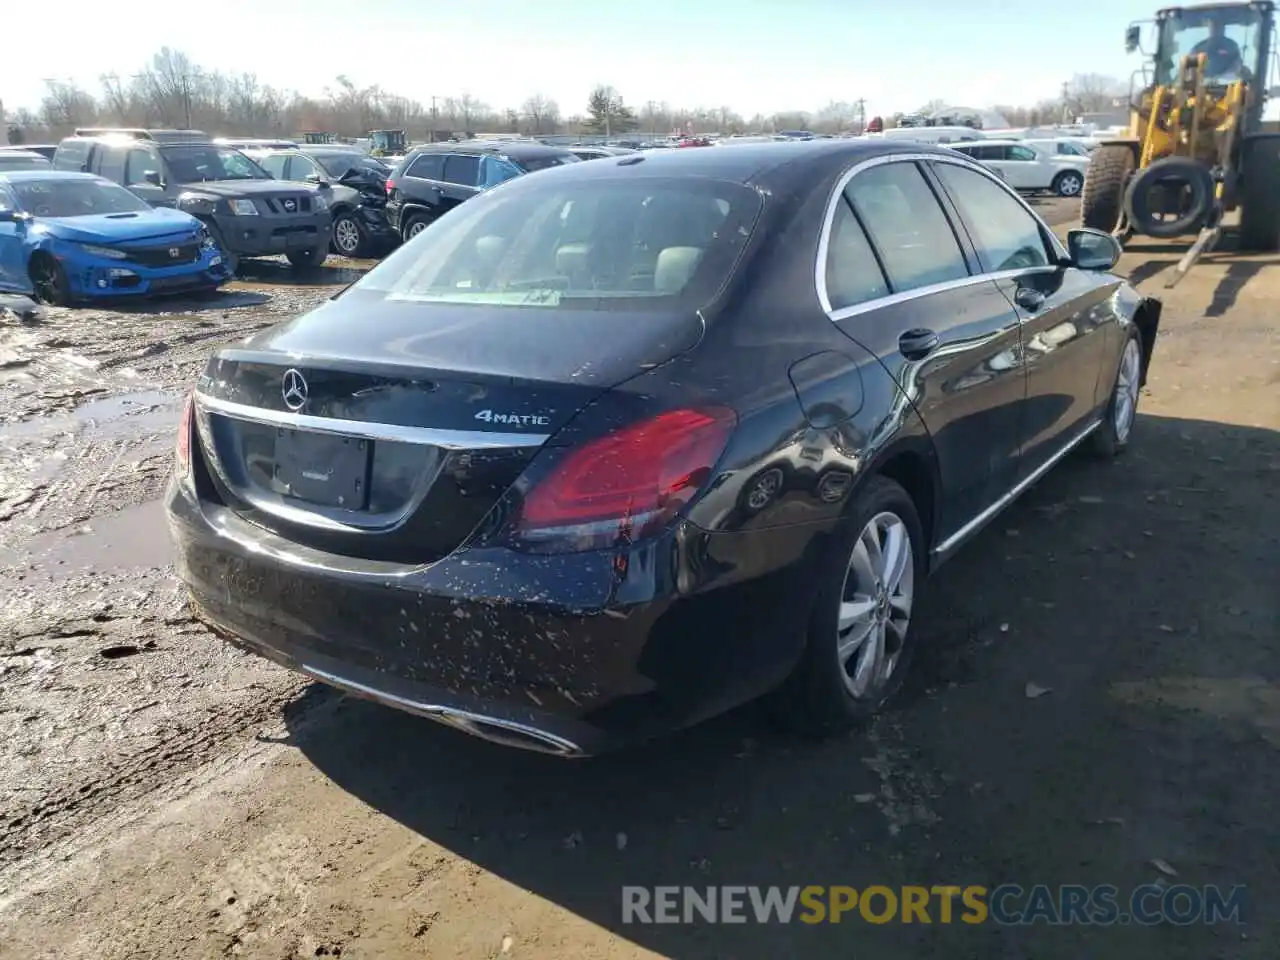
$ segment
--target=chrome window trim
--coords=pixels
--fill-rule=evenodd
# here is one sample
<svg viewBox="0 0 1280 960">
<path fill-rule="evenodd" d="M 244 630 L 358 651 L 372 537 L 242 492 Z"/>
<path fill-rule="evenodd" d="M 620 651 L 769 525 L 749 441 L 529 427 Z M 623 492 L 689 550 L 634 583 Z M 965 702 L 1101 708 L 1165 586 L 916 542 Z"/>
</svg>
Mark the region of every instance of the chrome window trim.
<svg viewBox="0 0 1280 960">
<path fill-rule="evenodd" d="M 834 323 L 863 312 L 951 290 L 987 282 L 1013 278 L 1030 274 L 1054 272 L 1058 267 L 1048 266 L 984 273 L 975 273 L 963 278 L 890 294 L 847 307 L 833 310 L 826 283 L 826 267 L 835 215 L 848 183 L 862 171 L 886 164 L 900 162 L 923 162 L 950 163 L 978 173 L 997 185 L 1017 202 L 1042 228 L 1052 248 L 1062 260 L 1068 258 L 1069 253 L 1050 228 L 1026 201 L 1002 180 L 973 159 L 958 153 L 954 156 L 935 153 L 893 153 L 860 161 L 841 175 L 828 199 L 820 236 L 814 272 L 815 287 L 821 308 Z M 951 217 L 940 202 L 940 208 L 951 224 Z M 952 223 L 953 227 L 964 225 Z"/>
<path fill-rule="evenodd" d="M 266 409 L 219 399 L 197 392 L 194 401 L 200 410 L 219 414 L 244 421 L 323 433 L 357 437 L 371 440 L 433 445 L 448 450 L 465 450 L 534 447 L 540 447 L 550 439 L 550 434 L 525 434 L 409 426 L 323 417 Z"/>
</svg>

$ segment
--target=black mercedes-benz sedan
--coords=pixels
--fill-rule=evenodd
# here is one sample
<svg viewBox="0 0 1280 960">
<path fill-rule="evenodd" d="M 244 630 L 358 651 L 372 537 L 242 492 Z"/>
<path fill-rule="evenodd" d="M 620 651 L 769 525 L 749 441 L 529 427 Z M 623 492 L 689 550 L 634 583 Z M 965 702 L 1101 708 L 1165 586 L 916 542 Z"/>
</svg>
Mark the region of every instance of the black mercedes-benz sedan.
<svg viewBox="0 0 1280 960">
<path fill-rule="evenodd" d="M 766 693 L 786 724 L 818 734 L 844 730 L 876 710 L 898 689 L 920 637 L 910 616 L 929 573 L 1078 445 L 1110 457 L 1128 445 L 1162 309 L 1112 273 L 1120 249 L 1109 235 L 1075 229 L 1064 246 L 1019 196 L 983 167 L 950 149 L 878 142 L 818 141 L 637 154 L 562 167 L 507 182 L 444 215 L 355 284 L 317 309 L 216 352 L 195 387 L 182 421 L 167 510 L 196 612 L 229 641 L 339 688 L 512 745 L 575 757 L 684 726 Z"/>
</svg>

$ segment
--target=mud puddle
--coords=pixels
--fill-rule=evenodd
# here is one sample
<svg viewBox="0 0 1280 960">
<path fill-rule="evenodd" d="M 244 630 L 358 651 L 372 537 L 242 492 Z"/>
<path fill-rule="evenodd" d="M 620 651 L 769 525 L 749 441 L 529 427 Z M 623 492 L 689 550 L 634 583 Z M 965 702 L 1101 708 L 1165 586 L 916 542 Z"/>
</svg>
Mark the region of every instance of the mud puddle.
<svg viewBox="0 0 1280 960">
<path fill-rule="evenodd" d="M 166 432 L 175 430 L 183 402 L 182 394 L 175 391 L 150 390 L 95 400 L 83 404 L 67 414 L 0 425 L 0 442 L 10 445 L 14 442 L 93 430 L 100 440 L 149 432 Z"/>
<path fill-rule="evenodd" d="M 109 572 L 125 569 L 146 569 L 167 566 L 172 560 L 172 547 L 162 501 L 154 500 L 122 508 L 115 512 L 94 518 L 91 522 L 71 530 L 61 530 L 33 538 L 21 552 L 0 547 L 0 563 L 22 561 L 39 571 L 60 577 L 89 570 Z"/>
</svg>

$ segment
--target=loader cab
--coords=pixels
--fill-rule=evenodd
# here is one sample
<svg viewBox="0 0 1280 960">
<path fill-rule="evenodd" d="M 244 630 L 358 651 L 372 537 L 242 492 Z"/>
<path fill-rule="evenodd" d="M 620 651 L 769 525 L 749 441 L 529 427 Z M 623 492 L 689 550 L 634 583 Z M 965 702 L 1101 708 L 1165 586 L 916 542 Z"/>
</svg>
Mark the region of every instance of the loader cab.
<svg viewBox="0 0 1280 960">
<path fill-rule="evenodd" d="M 1274 6 L 1270 0 L 1251 3 L 1215 4 L 1191 7 L 1166 8 L 1157 13 L 1155 23 L 1154 82 L 1157 87 L 1177 84 L 1183 61 L 1188 55 L 1203 53 L 1205 57 L 1205 83 L 1211 88 L 1222 88 L 1241 79 L 1249 85 L 1266 78 L 1268 61 L 1271 55 Z M 1133 39 L 1132 26 L 1126 36 L 1126 48 Z"/>
</svg>

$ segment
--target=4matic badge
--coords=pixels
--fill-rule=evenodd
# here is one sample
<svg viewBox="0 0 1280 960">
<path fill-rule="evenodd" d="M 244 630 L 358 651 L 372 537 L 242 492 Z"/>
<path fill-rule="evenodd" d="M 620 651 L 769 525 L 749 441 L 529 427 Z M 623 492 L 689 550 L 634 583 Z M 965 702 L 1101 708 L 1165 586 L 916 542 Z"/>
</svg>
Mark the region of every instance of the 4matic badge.
<svg viewBox="0 0 1280 960">
<path fill-rule="evenodd" d="M 546 415 L 522 414 L 496 412 L 489 409 L 478 411 L 474 418 L 485 422 L 529 426 L 550 426 L 550 417 Z"/>
</svg>

